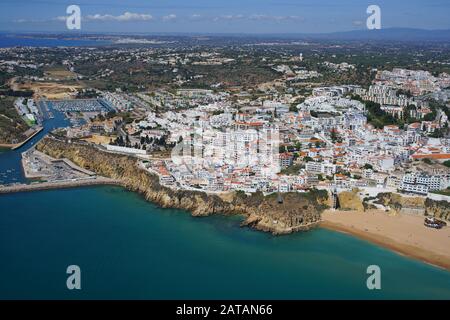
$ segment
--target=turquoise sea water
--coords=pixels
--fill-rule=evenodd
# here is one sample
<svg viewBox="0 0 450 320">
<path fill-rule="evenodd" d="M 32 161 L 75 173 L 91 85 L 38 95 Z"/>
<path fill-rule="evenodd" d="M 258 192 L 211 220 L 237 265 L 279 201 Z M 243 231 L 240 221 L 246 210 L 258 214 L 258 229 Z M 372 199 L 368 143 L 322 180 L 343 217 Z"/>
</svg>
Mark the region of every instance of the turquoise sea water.
<svg viewBox="0 0 450 320">
<path fill-rule="evenodd" d="M 90 187 L 83 188 L 0 195 L 0 298 L 54 298 L 71 299 L 80 298 L 195 299 L 199 298 L 214 299 L 274 299 L 351 298 L 362 299 L 401 298 L 450 299 L 450 272 L 402 256 L 347 235 L 323 229 L 279 237 L 239 227 L 240 217 L 218 217 L 194 218 L 184 211 L 160 208 L 143 200 L 140 196 L 118 187 Z M 375 263 L 381 267 L 381 290 L 371 291 L 366 288 L 366 267 Z M 81 267 L 81 290 L 69 291 L 66 287 L 66 267 L 73 264 Z"/>
</svg>

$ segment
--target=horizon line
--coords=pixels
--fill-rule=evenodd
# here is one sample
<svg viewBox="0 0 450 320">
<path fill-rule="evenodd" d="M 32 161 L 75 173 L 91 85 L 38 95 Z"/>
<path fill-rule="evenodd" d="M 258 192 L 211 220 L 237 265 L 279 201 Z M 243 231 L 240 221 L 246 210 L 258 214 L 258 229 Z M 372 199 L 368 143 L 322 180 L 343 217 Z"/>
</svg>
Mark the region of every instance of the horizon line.
<svg viewBox="0 0 450 320">
<path fill-rule="evenodd" d="M 415 31 L 438 32 L 446 31 L 450 32 L 450 28 L 446 29 L 429 29 L 423 28 L 401 27 L 388 27 L 384 28 L 371 30 L 365 28 L 349 30 L 326 32 L 276 32 L 272 33 L 264 32 L 196 32 L 171 31 L 151 32 L 127 31 L 87 31 L 79 30 L 73 31 L 69 30 L 59 31 L 47 31 L 43 30 L 39 31 L 23 30 L 18 31 L 8 30 L 0 30 L 0 33 L 25 34 L 70 34 L 74 35 L 93 34 L 129 35 L 206 35 L 210 36 L 221 35 L 271 35 L 306 35 L 310 36 L 319 35 L 329 35 L 342 33 L 363 32 L 379 33 L 384 31 L 395 30 Z"/>
</svg>

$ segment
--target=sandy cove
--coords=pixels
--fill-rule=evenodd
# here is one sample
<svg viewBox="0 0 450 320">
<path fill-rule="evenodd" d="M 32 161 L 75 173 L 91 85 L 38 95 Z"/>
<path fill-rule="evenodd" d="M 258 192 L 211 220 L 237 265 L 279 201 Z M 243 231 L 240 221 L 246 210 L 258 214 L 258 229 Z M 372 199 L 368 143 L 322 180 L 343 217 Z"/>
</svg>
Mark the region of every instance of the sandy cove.
<svg viewBox="0 0 450 320">
<path fill-rule="evenodd" d="M 431 264 L 450 270 L 450 227 L 445 227 L 439 230 L 429 228 L 424 226 L 424 217 L 404 214 L 399 214 L 393 215 L 377 210 L 372 210 L 364 212 L 354 211 L 338 211 L 326 210 L 322 215 L 321 227 L 350 234 L 377 244 L 407 256 L 413 257 Z"/>
</svg>

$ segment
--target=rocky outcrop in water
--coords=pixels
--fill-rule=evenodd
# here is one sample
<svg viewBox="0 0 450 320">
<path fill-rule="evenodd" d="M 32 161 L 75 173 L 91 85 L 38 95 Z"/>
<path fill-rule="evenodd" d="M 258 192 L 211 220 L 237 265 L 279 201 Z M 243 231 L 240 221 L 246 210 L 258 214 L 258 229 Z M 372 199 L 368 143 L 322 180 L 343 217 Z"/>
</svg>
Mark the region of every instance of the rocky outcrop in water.
<svg viewBox="0 0 450 320">
<path fill-rule="evenodd" d="M 277 234 L 289 233 L 300 230 L 306 230 L 319 224 L 321 212 L 326 208 L 327 198 L 327 192 L 317 190 L 306 193 L 289 193 L 283 194 L 283 202 L 279 203 L 276 194 L 265 196 L 261 193 L 255 193 L 251 195 L 247 195 L 241 192 L 236 192 L 225 194 L 208 194 L 200 191 L 180 190 L 171 189 L 160 185 L 158 177 L 138 167 L 136 158 L 129 156 L 110 153 L 102 151 L 91 145 L 74 143 L 70 143 L 50 137 L 46 137 L 39 142 L 36 148 L 54 158 L 67 158 L 79 166 L 95 172 L 99 175 L 118 180 L 126 188 L 140 193 L 148 200 L 166 208 L 175 208 L 189 210 L 193 216 L 205 216 L 213 214 L 243 214 L 246 218 L 242 224 L 260 230 Z"/>
</svg>

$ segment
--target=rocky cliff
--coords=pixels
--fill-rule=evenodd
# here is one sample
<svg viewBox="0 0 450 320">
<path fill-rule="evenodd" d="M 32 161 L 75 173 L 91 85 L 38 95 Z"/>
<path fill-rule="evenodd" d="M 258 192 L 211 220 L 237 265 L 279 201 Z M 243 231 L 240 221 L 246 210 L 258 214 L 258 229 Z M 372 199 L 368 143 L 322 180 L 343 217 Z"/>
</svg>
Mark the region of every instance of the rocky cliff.
<svg viewBox="0 0 450 320">
<path fill-rule="evenodd" d="M 449 202 L 445 201 L 438 201 L 427 198 L 425 201 L 425 207 L 427 216 L 428 215 L 437 217 L 437 218 L 445 220 L 450 221 L 450 206 Z"/>
<path fill-rule="evenodd" d="M 314 226 L 319 222 L 321 213 L 326 207 L 327 193 L 322 191 L 313 191 L 306 193 L 291 193 L 283 194 L 283 202 L 280 204 L 275 194 L 265 196 L 261 193 L 255 193 L 251 195 L 246 195 L 240 192 L 220 195 L 214 194 L 208 194 L 199 191 L 175 190 L 160 185 L 158 177 L 138 167 L 136 159 L 130 156 L 109 153 L 102 151 L 91 145 L 74 143 L 69 143 L 49 137 L 45 137 L 35 146 L 38 150 L 56 158 L 67 158 L 79 166 L 95 172 L 99 175 L 119 180 L 126 189 L 138 192 L 148 200 L 166 208 L 176 208 L 188 210 L 195 216 L 205 216 L 218 213 L 225 214 L 243 214 L 246 218 L 243 224 L 260 230 L 278 234 L 289 233 L 300 230 L 306 230 Z"/>
<path fill-rule="evenodd" d="M 390 207 L 390 209 L 399 212 L 403 209 L 407 208 L 412 209 L 425 209 L 425 198 L 421 197 L 410 197 L 403 196 L 399 194 L 393 193 L 378 193 L 376 203 L 382 204 L 382 205 Z"/>
<path fill-rule="evenodd" d="M 365 210 L 363 203 L 358 194 L 358 189 L 354 189 L 350 191 L 343 191 L 338 194 L 338 198 L 339 208 L 342 210 L 354 210 L 362 212 Z"/>
<path fill-rule="evenodd" d="M 446 201 L 438 201 L 423 197 L 408 197 L 393 193 L 379 193 L 376 202 L 389 207 L 396 212 L 406 212 L 413 213 L 420 212 L 424 214 L 429 216 L 433 216 L 440 219 L 446 220 L 450 220 L 450 204 Z"/>
</svg>

